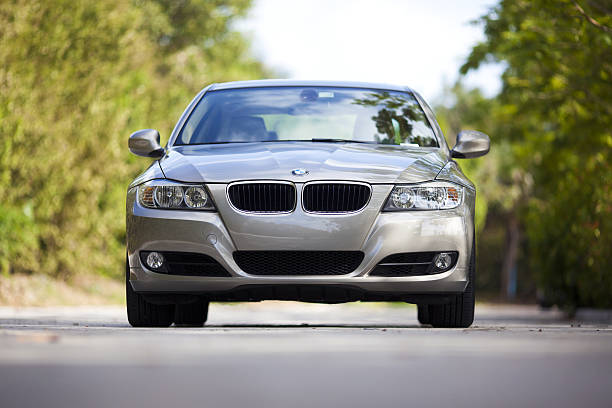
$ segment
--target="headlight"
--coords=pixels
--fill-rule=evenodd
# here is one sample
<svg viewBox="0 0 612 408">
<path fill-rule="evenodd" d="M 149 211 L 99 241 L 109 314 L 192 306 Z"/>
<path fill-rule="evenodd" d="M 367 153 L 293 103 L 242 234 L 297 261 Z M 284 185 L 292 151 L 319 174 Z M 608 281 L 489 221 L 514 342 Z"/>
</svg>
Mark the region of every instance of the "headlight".
<svg viewBox="0 0 612 408">
<path fill-rule="evenodd" d="M 139 186 L 137 194 L 139 203 L 144 207 L 159 209 L 207 210 L 215 210 L 215 207 L 205 186 L 204 185 L 182 184 L 164 180 L 153 180 Z"/>
<path fill-rule="evenodd" d="M 450 209 L 458 207 L 461 203 L 463 199 L 463 188 L 454 184 L 438 182 L 418 185 L 395 186 L 385 204 L 384 211 L 421 210 L 431 210 Z"/>
</svg>

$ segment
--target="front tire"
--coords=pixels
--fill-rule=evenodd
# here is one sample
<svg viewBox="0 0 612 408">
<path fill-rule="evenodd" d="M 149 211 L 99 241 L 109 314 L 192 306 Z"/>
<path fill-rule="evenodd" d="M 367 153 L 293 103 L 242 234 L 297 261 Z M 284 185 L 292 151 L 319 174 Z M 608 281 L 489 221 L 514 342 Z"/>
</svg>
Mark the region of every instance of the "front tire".
<svg viewBox="0 0 612 408">
<path fill-rule="evenodd" d="M 429 305 L 427 304 L 418 304 L 417 307 L 417 316 L 418 320 L 421 325 L 426 325 L 430 324 L 429 313 Z"/>
<path fill-rule="evenodd" d="M 180 304 L 176 306 L 175 319 L 175 325 L 187 327 L 202 327 L 207 319 L 209 306 L 209 302 L 201 300 L 195 302 L 186 304 Z"/>
<path fill-rule="evenodd" d="M 429 324 L 437 328 L 465 328 L 470 327 L 474 320 L 475 298 L 475 293 L 474 289 L 475 281 L 475 241 L 472 246 L 472 251 L 470 259 L 468 275 L 468 284 L 464 293 L 454 296 L 450 302 L 445 304 L 435 304 L 419 306 L 419 321 L 424 324 Z M 426 315 L 429 321 L 426 323 L 421 322 L 421 315 L 420 311 L 422 306 L 427 306 L 427 313 Z"/>
<path fill-rule="evenodd" d="M 129 280 L 129 263 L 126 256 L 126 300 L 128 321 L 132 327 L 168 327 L 173 323 L 175 311 L 174 312 L 175 305 L 157 305 L 145 301 L 143 296 L 134 291 Z"/>
</svg>

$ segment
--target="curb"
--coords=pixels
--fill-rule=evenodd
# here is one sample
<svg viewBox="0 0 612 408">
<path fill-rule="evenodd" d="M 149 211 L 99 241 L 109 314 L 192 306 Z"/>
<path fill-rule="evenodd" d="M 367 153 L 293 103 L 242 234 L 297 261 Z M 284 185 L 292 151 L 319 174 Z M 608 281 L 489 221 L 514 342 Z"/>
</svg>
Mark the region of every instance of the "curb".
<svg viewBox="0 0 612 408">
<path fill-rule="evenodd" d="M 578 308 L 573 319 L 571 320 L 599 323 L 612 324 L 612 310 L 608 309 L 598 309 L 582 308 Z"/>
</svg>

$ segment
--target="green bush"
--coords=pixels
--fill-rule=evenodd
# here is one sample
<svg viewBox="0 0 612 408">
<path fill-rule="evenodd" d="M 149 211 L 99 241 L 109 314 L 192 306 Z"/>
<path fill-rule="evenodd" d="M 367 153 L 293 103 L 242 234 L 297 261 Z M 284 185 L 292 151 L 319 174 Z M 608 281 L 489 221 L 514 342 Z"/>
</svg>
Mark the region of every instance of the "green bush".
<svg viewBox="0 0 612 408">
<path fill-rule="evenodd" d="M 146 166 L 146 161 L 129 156 L 126 139 L 133 130 L 146 127 L 157 128 L 166 138 L 183 109 L 196 92 L 210 82 L 267 76 L 267 72 L 259 62 L 249 56 L 247 40 L 231 29 L 233 20 L 247 12 L 249 0 L 188 1 L 112 1 L 62 0 L 35 2 L 24 0 L 0 2 L 0 198 L 0 254 L 3 272 L 33 272 L 65 277 L 81 271 L 92 271 L 120 277 L 125 248 L 125 190 L 130 180 Z"/>
<path fill-rule="evenodd" d="M 2 231 L 2 236 L 0 239 L 0 274 L 7 274 L 11 271 L 11 266 L 24 270 L 36 271 L 38 258 L 32 258 L 30 254 L 35 254 L 39 251 L 38 233 L 38 229 L 33 217 L 32 205 L 27 205 L 20 209 L 11 208 L 0 205 L 0 231 Z"/>
</svg>

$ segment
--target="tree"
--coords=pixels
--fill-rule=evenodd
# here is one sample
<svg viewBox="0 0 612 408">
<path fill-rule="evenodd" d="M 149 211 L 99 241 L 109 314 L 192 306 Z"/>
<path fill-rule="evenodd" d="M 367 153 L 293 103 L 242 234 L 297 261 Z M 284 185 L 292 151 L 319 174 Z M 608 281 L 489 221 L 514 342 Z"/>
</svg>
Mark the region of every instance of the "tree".
<svg viewBox="0 0 612 408">
<path fill-rule="evenodd" d="M 210 82 L 265 77 L 268 73 L 261 63 L 250 56 L 248 41 L 231 27 L 234 19 L 244 14 L 250 5 L 248 0 L 187 1 L 112 1 L 62 0 L 37 2 L 15 0 L 0 2 L 0 198 L 0 267 L 2 272 L 44 273 L 66 277 L 81 271 L 96 271 L 120 277 L 125 253 L 124 201 L 127 184 L 143 167 L 143 161 L 131 157 L 127 149 L 127 138 L 132 131 L 145 127 L 155 127 L 166 138 L 183 109 L 196 92 Z"/>
<path fill-rule="evenodd" d="M 514 298 L 517 294 L 516 285 L 511 284 L 517 280 L 510 277 L 516 273 L 523 244 L 521 229 L 520 211 L 529 192 L 531 184 L 530 175 L 520 168 L 514 160 L 513 147 L 505 134 L 507 118 L 497 98 L 485 98 L 478 89 L 467 90 L 461 82 L 457 82 L 453 87 L 445 89 L 445 99 L 453 101 L 450 105 L 440 105 L 436 107 L 437 116 L 451 146 L 455 144 L 455 137 L 462 129 L 473 129 L 482 131 L 490 135 L 492 142 L 492 148 L 489 154 L 479 159 L 460 161 L 461 168 L 476 185 L 478 190 L 476 201 L 476 223 L 478 254 L 478 265 L 477 286 L 480 291 L 490 293 L 498 290 L 502 299 Z M 521 286 L 523 297 L 531 288 L 531 280 L 527 279 Z M 496 239 L 500 225 L 505 231 L 505 236 L 500 240 Z"/>
<path fill-rule="evenodd" d="M 499 117 L 506 129 L 500 133 L 512 146 L 512 161 L 533 177 L 534 184 L 520 217 L 529 238 L 530 264 L 547 298 L 570 310 L 578 306 L 612 307 L 612 260 L 606 254 L 612 246 L 612 168 L 610 162 L 612 147 L 612 16 L 608 2 L 588 1 L 583 4 L 569 0 L 550 0 L 514 1 L 503 0 L 480 20 L 484 27 L 486 40 L 474 47 L 461 71 L 465 73 L 491 60 L 502 61 L 508 66 L 502 76 L 503 90 L 497 99 L 502 113 Z"/>
</svg>

